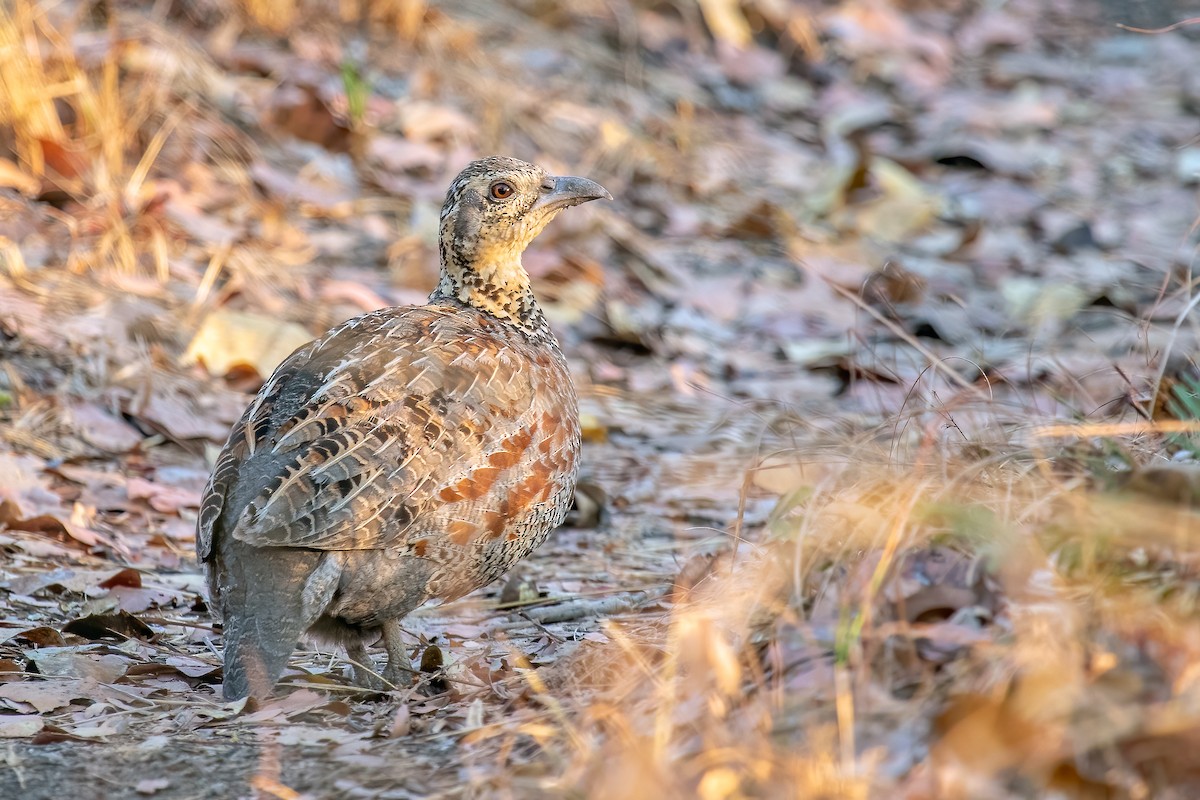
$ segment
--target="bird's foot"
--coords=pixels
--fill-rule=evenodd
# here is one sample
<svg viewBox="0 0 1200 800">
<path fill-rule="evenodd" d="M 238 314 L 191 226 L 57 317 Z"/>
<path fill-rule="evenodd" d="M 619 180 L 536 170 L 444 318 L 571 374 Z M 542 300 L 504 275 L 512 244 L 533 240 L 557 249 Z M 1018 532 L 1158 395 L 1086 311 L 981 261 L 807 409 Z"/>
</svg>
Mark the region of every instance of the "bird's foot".
<svg viewBox="0 0 1200 800">
<path fill-rule="evenodd" d="M 412 685 L 413 671 L 409 657 L 401 636 L 398 622 L 391 622 L 384 625 L 384 643 L 388 656 L 387 665 L 381 674 L 377 670 L 365 646 L 361 643 L 351 644 L 346 647 L 348 660 L 352 667 L 353 683 L 368 690 L 384 692 L 407 687 Z"/>
<path fill-rule="evenodd" d="M 405 645 L 403 641 L 399 620 L 390 620 L 383 625 L 383 637 L 386 650 L 388 654 L 388 662 L 383 675 L 385 680 L 397 687 L 407 687 L 412 685 L 413 673 L 411 662 Z"/>
<path fill-rule="evenodd" d="M 346 646 L 347 658 L 351 665 L 353 682 L 358 686 L 373 691 L 387 691 L 389 687 L 387 679 L 375 670 L 375 666 L 368 653 L 366 647 L 360 643 Z"/>
<path fill-rule="evenodd" d="M 401 664 L 394 664 L 390 658 L 388 664 L 383 673 L 383 680 L 395 687 L 400 688 L 406 688 L 412 685 L 412 680 L 413 672 L 407 658 L 405 658 Z"/>
</svg>

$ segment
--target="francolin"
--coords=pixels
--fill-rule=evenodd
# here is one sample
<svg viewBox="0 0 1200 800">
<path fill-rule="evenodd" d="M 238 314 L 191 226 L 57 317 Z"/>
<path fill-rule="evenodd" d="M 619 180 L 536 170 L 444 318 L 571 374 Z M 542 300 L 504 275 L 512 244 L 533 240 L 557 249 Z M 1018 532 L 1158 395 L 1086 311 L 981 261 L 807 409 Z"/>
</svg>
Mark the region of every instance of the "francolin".
<svg viewBox="0 0 1200 800">
<path fill-rule="evenodd" d="M 410 663 L 399 629 L 402 618 L 429 599 L 454 600 L 496 579 L 545 540 L 568 512 L 576 479 L 581 438 L 576 396 L 564 356 L 530 288 L 521 258 L 526 247 L 562 209 L 612 195 L 590 179 L 551 176 L 536 166 L 504 156 L 470 163 L 452 183 L 440 214 L 440 281 L 424 306 L 387 308 L 351 319 L 291 354 L 267 380 L 224 444 L 204 495 L 198 524 L 197 553 L 207 567 L 210 595 L 224 622 L 224 696 L 269 695 L 300 638 L 306 635 L 344 646 L 361 685 L 379 687 L 365 647 L 382 635 L 389 660 L 383 678 L 396 686 L 408 683 Z"/>
</svg>

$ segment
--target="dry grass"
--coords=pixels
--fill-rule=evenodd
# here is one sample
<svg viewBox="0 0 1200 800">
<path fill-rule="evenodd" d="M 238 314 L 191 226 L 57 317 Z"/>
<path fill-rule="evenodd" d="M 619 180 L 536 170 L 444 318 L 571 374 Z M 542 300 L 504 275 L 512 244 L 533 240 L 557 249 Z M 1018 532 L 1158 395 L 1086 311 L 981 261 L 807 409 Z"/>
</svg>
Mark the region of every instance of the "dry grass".
<svg viewBox="0 0 1200 800">
<path fill-rule="evenodd" d="M 160 172 L 156 165 L 168 143 L 182 136 L 193 149 L 209 149 L 204 124 L 188 131 L 197 114 L 193 99 L 208 70 L 195 53 L 170 41 L 119 37 L 114 29 L 108 33 L 83 26 L 78 18 L 49 17 L 50 11 L 31 0 L 18 0 L 0 11 L 0 120 L 12 137 L 12 150 L 20 168 L 34 180 L 35 191 L 61 206 L 77 206 L 76 213 L 60 216 L 69 229 L 72 244 L 67 266 L 76 273 L 114 271 L 125 276 L 148 272 L 164 283 L 170 278 L 170 257 L 180 245 L 180 236 L 157 213 L 158 198 L 148 178 Z M 21 271 L 20 261 L 9 259 L 10 274 Z"/>
<path fill-rule="evenodd" d="M 1189 748 L 1200 702 L 1196 668 L 1200 535 L 1194 511 L 1140 495 L 1100 491 L 1095 474 L 1061 469 L 1035 452 L 1016 450 L 987 462 L 938 460 L 874 469 L 888 454 L 861 446 L 843 450 L 841 464 L 782 499 L 769 540 L 684 567 L 682 581 L 696 586 L 675 595 L 662 617 L 609 622 L 605 629 L 612 641 L 548 672 L 572 677 L 552 695 L 569 713 L 556 738 L 543 729 L 537 739 L 567 763 L 559 788 L 596 798 L 876 797 L 987 798 L 1056 791 L 1065 797 L 1170 796 L 1190 779 L 1164 766 Z"/>
</svg>

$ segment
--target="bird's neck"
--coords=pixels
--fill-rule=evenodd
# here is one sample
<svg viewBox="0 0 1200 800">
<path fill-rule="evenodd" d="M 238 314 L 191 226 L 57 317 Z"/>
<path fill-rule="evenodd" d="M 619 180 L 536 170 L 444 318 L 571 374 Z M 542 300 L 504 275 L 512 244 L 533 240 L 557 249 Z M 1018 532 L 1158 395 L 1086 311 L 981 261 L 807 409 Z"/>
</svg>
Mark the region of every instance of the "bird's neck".
<svg viewBox="0 0 1200 800">
<path fill-rule="evenodd" d="M 530 286 L 529 279 L 519 256 L 506 254 L 502 258 L 485 256 L 469 264 L 443 254 L 441 276 L 438 285 L 430 296 L 430 301 L 452 300 L 483 312 L 503 322 L 517 327 L 530 334 L 549 335 L 549 328 Z"/>
</svg>

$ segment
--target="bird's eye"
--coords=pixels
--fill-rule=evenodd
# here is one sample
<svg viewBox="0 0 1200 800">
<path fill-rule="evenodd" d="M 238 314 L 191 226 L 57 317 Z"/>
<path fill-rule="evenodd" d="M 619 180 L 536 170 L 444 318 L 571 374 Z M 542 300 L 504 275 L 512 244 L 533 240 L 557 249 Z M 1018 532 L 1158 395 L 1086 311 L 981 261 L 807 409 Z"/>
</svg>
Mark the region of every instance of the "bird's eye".
<svg viewBox="0 0 1200 800">
<path fill-rule="evenodd" d="M 506 182 L 497 182 L 491 186 L 490 191 L 491 196 L 495 199 L 501 200 L 509 198 L 514 192 L 513 186 Z"/>
</svg>

